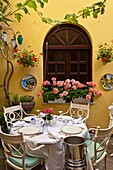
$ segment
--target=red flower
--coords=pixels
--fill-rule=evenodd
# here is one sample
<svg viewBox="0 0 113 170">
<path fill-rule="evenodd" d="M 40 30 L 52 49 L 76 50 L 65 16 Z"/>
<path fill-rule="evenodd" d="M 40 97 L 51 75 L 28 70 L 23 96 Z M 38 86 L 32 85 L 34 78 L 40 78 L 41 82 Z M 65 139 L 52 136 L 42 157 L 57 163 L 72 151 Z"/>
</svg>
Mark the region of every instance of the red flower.
<svg viewBox="0 0 113 170">
<path fill-rule="evenodd" d="M 105 57 L 101 58 L 105 61 L 108 59 Z"/>
<path fill-rule="evenodd" d="M 24 53 L 22 53 L 22 56 L 25 57 L 27 55 Z"/>
<path fill-rule="evenodd" d="M 17 58 L 18 61 L 20 61 L 20 65 L 21 64 L 25 67 L 30 67 L 28 66 L 34 67 L 38 65 L 39 63 L 39 58 L 37 58 L 37 57 L 34 53 L 33 55 L 33 50 L 29 51 L 25 49 L 21 51 L 22 50 L 15 49 L 17 51 L 18 50 L 18 52 L 13 54 L 15 55 L 12 57 Z"/>
<path fill-rule="evenodd" d="M 37 58 L 33 56 L 32 57 L 33 61 L 37 62 Z"/>
<path fill-rule="evenodd" d="M 42 111 L 42 112 L 48 114 L 56 112 L 51 108 L 47 108 Z"/>
<path fill-rule="evenodd" d="M 22 63 L 21 61 L 17 61 L 17 62 L 20 66 Z"/>
<path fill-rule="evenodd" d="M 23 60 L 26 60 L 26 56 L 23 56 Z"/>
<path fill-rule="evenodd" d="M 34 63 L 33 65 L 32 63 L 31 67 L 35 67 Z"/>
<path fill-rule="evenodd" d="M 18 48 L 16 48 L 13 50 L 17 53 L 18 52 Z"/>
</svg>

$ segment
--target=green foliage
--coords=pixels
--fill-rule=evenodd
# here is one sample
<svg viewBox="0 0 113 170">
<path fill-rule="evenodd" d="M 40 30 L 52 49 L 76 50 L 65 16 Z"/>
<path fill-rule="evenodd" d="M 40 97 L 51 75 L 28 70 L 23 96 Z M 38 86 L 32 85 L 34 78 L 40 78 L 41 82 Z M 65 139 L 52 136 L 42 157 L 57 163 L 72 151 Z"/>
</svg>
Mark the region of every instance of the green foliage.
<svg viewBox="0 0 113 170">
<path fill-rule="evenodd" d="M 72 23 L 78 23 L 78 16 L 77 15 L 73 13 L 74 14 L 68 14 L 63 18 L 66 20 L 71 22 Z"/>
<path fill-rule="evenodd" d="M 21 12 L 23 11 L 26 15 L 27 14 L 31 15 L 30 14 L 29 8 L 33 9 L 39 16 L 42 20 L 42 22 L 50 24 L 60 24 L 61 22 L 62 21 L 56 20 L 52 20 L 52 19 L 48 17 L 44 17 L 42 13 L 39 11 L 38 10 L 38 6 L 39 4 L 41 8 L 44 8 L 45 3 L 48 3 L 48 0 L 25 0 L 25 2 L 21 3 L 17 3 L 16 6 L 16 10 L 15 8 L 12 12 L 11 5 L 8 0 L 1 0 L 0 3 L 0 22 L 5 22 L 8 26 L 10 22 L 12 22 L 14 21 L 10 19 L 10 16 L 14 14 L 14 15 L 18 22 L 21 22 L 21 20 L 23 16 Z M 104 1 L 100 1 L 88 7 L 84 8 L 81 10 L 76 14 L 74 13 L 70 14 L 66 14 L 64 18 L 64 20 L 68 21 L 72 23 L 78 23 L 78 20 L 81 16 L 84 20 L 84 18 L 87 18 L 92 15 L 95 19 L 96 18 L 100 15 L 104 14 L 106 5 L 105 4 L 106 0 L 102 0 Z"/>
<path fill-rule="evenodd" d="M 29 66 L 33 67 L 37 66 L 39 62 L 39 58 L 37 57 L 36 56 L 33 52 L 33 50 L 28 51 L 27 49 L 25 49 L 17 51 L 17 53 L 14 53 L 13 58 L 16 59 L 17 59 L 17 63 L 20 65 L 23 65 L 25 67 L 29 67 Z"/>
<path fill-rule="evenodd" d="M 37 2 L 39 4 L 41 8 L 44 8 L 44 4 L 49 2 L 47 1 L 49 0 L 25 0 L 25 2 L 21 3 L 17 3 L 14 10 L 12 10 L 11 5 L 8 0 L 1 0 L 0 3 L 0 22 L 4 22 L 5 24 L 10 25 L 9 23 L 14 21 L 11 19 L 10 19 L 13 14 L 19 23 L 20 22 L 23 16 L 21 12 L 25 12 L 23 13 L 28 14 L 30 15 L 29 8 L 30 8 L 37 12 L 38 4 L 37 6 Z"/>
<path fill-rule="evenodd" d="M 88 7 L 84 8 L 81 10 L 76 14 L 72 13 L 74 14 L 65 14 L 67 15 L 63 18 L 67 21 L 69 21 L 73 23 L 78 23 L 78 18 L 82 17 L 83 19 L 86 18 L 86 19 L 92 14 L 93 17 L 96 18 L 97 18 L 100 13 L 100 15 L 104 14 L 106 5 L 105 4 L 106 0 L 103 1 L 104 2 L 100 2 L 102 1 L 95 3 L 92 5 Z"/>
<path fill-rule="evenodd" d="M 30 102 L 34 101 L 34 96 L 28 95 L 22 95 L 14 94 L 16 95 L 11 94 L 10 96 L 11 96 L 12 103 L 14 104 L 18 104 L 20 102 Z"/>
<path fill-rule="evenodd" d="M 19 101 L 20 99 L 20 102 L 30 102 L 34 101 L 34 96 L 26 95 L 22 96 L 21 94 Z"/>
<path fill-rule="evenodd" d="M 13 102 L 15 103 L 19 103 L 19 98 L 18 94 L 15 94 L 12 99 Z"/>
<path fill-rule="evenodd" d="M 1 128 L 4 133 L 9 133 L 9 130 L 6 124 L 3 113 L 4 112 L 0 111 L 0 122 Z"/>
</svg>

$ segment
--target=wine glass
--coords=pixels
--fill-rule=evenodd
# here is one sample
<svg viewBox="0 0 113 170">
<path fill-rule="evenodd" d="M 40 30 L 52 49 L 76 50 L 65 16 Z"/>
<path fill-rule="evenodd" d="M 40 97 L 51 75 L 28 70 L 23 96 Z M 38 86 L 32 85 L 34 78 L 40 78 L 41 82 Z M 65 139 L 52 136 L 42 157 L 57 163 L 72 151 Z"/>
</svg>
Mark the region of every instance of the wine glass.
<svg viewBox="0 0 113 170">
<path fill-rule="evenodd" d="M 62 115 L 63 111 L 59 110 L 61 111 L 58 111 L 59 114 Z"/>
</svg>

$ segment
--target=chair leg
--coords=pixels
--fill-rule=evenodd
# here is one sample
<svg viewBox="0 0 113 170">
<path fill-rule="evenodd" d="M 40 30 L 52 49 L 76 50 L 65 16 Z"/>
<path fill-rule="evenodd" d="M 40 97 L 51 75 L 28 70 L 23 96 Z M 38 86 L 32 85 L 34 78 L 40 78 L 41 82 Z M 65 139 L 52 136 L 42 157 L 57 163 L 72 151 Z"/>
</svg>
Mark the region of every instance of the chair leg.
<svg viewBox="0 0 113 170">
<path fill-rule="evenodd" d="M 107 169 L 107 154 L 105 157 L 105 170 Z"/>
<path fill-rule="evenodd" d="M 96 170 L 96 163 L 93 163 L 93 170 Z"/>
<path fill-rule="evenodd" d="M 8 170 L 8 165 L 6 161 L 5 162 L 6 166 L 6 170 Z"/>
</svg>

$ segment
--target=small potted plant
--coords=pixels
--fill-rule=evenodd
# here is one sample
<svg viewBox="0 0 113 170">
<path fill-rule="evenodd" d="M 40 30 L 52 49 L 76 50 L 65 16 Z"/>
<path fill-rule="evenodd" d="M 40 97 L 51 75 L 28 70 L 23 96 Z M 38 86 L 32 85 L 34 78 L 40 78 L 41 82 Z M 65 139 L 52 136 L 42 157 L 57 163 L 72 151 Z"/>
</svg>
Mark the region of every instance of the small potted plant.
<svg viewBox="0 0 113 170">
<path fill-rule="evenodd" d="M 28 95 L 21 95 L 15 94 L 14 96 L 13 94 L 12 100 L 12 104 L 15 105 L 19 104 L 21 101 L 22 105 L 22 106 L 25 111 L 25 112 L 29 113 L 27 112 L 31 112 L 35 105 L 34 96 Z"/>
<path fill-rule="evenodd" d="M 101 43 L 98 48 L 98 52 L 97 57 L 98 61 L 100 58 L 104 64 L 107 63 L 109 63 L 113 61 L 113 39 L 109 44 L 105 43 Z"/>
<path fill-rule="evenodd" d="M 42 109 L 42 113 L 44 113 L 44 116 L 43 114 L 42 118 L 45 122 L 47 124 L 49 124 L 52 119 L 53 119 L 53 114 L 56 112 L 51 108 L 47 108 L 43 110 Z"/>
<path fill-rule="evenodd" d="M 23 65 L 25 67 L 30 67 L 28 66 L 35 67 L 37 66 L 39 62 L 39 58 L 33 53 L 33 50 L 30 50 L 30 51 L 26 49 L 20 50 L 16 49 L 14 54 L 13 57 L 15 59 L 17 59 L 17 63 L 20 65 Z"/>
</svg>

